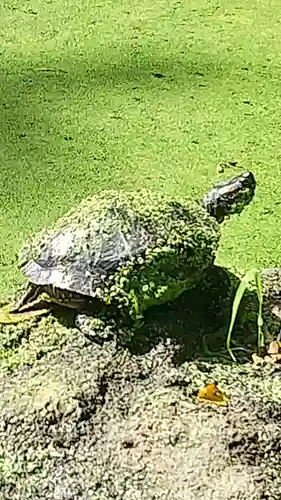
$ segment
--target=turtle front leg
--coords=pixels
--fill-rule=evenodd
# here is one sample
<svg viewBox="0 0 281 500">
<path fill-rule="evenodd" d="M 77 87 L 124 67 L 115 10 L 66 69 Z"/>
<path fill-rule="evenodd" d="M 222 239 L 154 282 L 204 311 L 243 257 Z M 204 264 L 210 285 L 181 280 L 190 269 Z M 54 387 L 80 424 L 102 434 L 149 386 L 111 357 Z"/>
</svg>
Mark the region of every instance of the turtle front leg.
<svg viewBox="0 0 281 500">
<path fill-rule="evenodd" d="M 42 292 L 36 299 L 32 301 L 25 304 L 17 309 L 17 312 L 20 313 L 24 311 L 32 309 L 37 306 L 43 303 L 46 304 L 51 304 L 53 301 L 51 297 L 45 292 Z"/>
<path fill-rule="evenodd" d="M 21 322 L 26 321 L 35 317 L 41 316 L 49 313 L 51 311 L 48 309 L 40 309 L 32 311 L 28 311 L 21 313 L 20 312 L 14 313 L 7 312 L 7 310 L 2 310 L 5 308 L 1 308 L 0 311 L 0 324 L 16 324 Z"/>
<path fill-rule="evenodd" d="M 21 306 L 17 308 L 15 306 L 13 303 L 4 306 L 0 308 L 0 324 L 16 324 L 20 322 L 26 321 L 33 318 L 47 314 L 50 312 L 50 307 L 45 307 L 36 309 L 36 306 L 43 304 L 50 304 L 52 301 L 49 295 L 43 292 L 36 299 Z"/>
</svg>

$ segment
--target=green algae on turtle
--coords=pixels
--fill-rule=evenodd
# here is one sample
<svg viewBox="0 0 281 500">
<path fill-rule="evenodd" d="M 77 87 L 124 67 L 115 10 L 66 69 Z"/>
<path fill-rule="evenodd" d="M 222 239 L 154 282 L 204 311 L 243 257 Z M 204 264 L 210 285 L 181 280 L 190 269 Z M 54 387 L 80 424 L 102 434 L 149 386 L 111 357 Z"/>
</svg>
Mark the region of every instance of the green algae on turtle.
<svg viewBox="0 0 281 500">
<path fill-rule="evenodd" d="M 113 302 L 120 310 L 127 309 L 132 317 L 152 305 L 174 299 L 182 291 L 191 287 L 197 282 L 205 268 L 213 262 L 219 241 L 219 229 L 217 221 L 195 202 L 190 200 L 183 206 L 176 202 L 171 196 L 142 190 L 138 193 L 108 191 L 83 201 L 78 210 L 73 209 L 56 223 L 51 231 L 41 232 L 20 251 L 20 266 L 25 274 L 38 285 L 61 285 L 60 300 L 64 301 L 66 296 L 78 294 L 99 299 L 108 305 Z M 41 266 L 41 262 L 48 262 L 48 268 Z M 60 248 L 60 256 L 56 256 L 56 248 Z M 54 261 L 55 267 L 51 267 Z"/>
<path fill-rule="evenodd" d="M 33 237 L 21 250 L 19 261 L 20 268 L 30 283 L 30 289 L 24 296 L 22 301 L 0 310 L 0 323 L 8 320 L 10 315 L 22 314 L 38 302 L 54 302 L 81 312 L 90 311 L 98 323 L 98 331 L 111 319 L 117 317 L 130 320 L 130 324 L 138 324 L 143 312 L 150 306 L 173 300 L 184 291 L 194 287 L 201 279 L 206 269 L 213 265 L 220 236 L 219 223 L 231 213 L 238 212 L 251 201 L 255 190 L 255 179 L 250 171 L 214 187 L 200 203 L 188 198 L 177 197 L 144 189 L 137 191 L 105 191 L 84 200 L 55 223 L 51 229 L 42 231 Z"/>
</svg>

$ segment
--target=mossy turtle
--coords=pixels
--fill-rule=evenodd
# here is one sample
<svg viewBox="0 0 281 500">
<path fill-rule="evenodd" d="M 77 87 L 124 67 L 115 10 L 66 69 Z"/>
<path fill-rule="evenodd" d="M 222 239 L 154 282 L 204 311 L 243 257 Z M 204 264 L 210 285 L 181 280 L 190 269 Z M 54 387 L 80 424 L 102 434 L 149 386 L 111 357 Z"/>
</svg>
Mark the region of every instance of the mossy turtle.
<svg viewBox="0 0 281 500">
<path fill-rule="evenodd" d="M 12 304 L 0 309 L 0 323 L 13 323 L 47 312 L 48 308 L 38 309 L 38 304 L 57 303 L 77 310 L 76 323 L 83 329 L 86 319 L 92 317 L 91 329 L 101 335 L 110 323 L 113 329 L 119 320 L 124 324 L 138 323 L 143 313 L 149 306 L 173 300 L 182 292 L 195 286 L 203 276 L 204 270 L 214 262 L 220 234 L 219 223 L 233 213 L 239 213 L 253 198 L 256 183 L 252 172 L 246 172 L 230 180 L 216 184 L 200 202 L 144 189 L 137 191 L 105 191 L 88 198 L 57 221 L 51 229 L 42 231 L 25 244 L 20 252 L 19 265 L 28 282 L 26 292 Z"/>
</svg>

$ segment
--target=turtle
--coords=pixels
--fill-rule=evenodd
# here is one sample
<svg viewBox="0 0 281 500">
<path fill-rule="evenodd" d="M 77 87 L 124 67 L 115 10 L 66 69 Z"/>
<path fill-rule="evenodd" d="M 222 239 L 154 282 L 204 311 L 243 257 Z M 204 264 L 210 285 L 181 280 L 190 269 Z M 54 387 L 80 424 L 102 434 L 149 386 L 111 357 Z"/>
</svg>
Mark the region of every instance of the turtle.
<svg viewBox="0 0 281 500">
<path fill-rule="evenodd" d="M 256 182 L 252 172 L 247 171 L 228 180 L 217 183 L 199 201 L 183 195 L 173 195 L 144 188 L 137 190 L 105 190 L 83 200 L 57 221 L 52 227 L 43 229 L 24 244 L 19 253 L 19 266 L 25 278 L 25 284 L 11 303 L 0 308 L 0 323 L 15 323 L 48 313 L 52 310 L 52 304 L 58 304 L 64 308 L 72 309 L 75 314 L 75 325 L 82 330 L 90 327 L 93 338 L 110 338 L 124 328 L 125 335 L 141 324 L 144 312 L 151 306 L 173 301 L 183 292 L 196 286 L 202 278 L 206 269 L 213 265 L 220 238 L 220 224 L 232 214 L 241 212 L 252 200 L 255 192 Z"/>
</svg>

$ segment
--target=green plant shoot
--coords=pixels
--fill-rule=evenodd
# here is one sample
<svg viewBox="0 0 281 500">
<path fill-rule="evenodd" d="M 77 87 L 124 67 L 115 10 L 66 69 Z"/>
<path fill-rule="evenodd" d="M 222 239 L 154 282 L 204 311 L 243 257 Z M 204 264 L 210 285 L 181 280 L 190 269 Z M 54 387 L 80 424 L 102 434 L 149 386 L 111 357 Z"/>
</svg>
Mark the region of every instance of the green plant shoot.
<svg viewBox="0 0 281 500">
<path fill-rule="evenodd" d="M 262 312 L 263 301 L 262 286 L 261 276 L 260 272 L 256 269 L 250 269 L 241 280 L 236 292 L 233 303 L 232 310 L 231 319 L 229 328 L 227 336 L 226 346 L 230 356 L 231 356 L 232 360 L 236 362 L 236 359 L 231 348 L 231 337 L 235 321 L 239 307 L 241 301 L 246 290 L 251 282 L 254 281 L 259 303 L 259 307 L 257 320 L 258 332 L 258 353 L 264 344 L 264 338 L 262 329 L 263 325 Z"/>
</svg>

